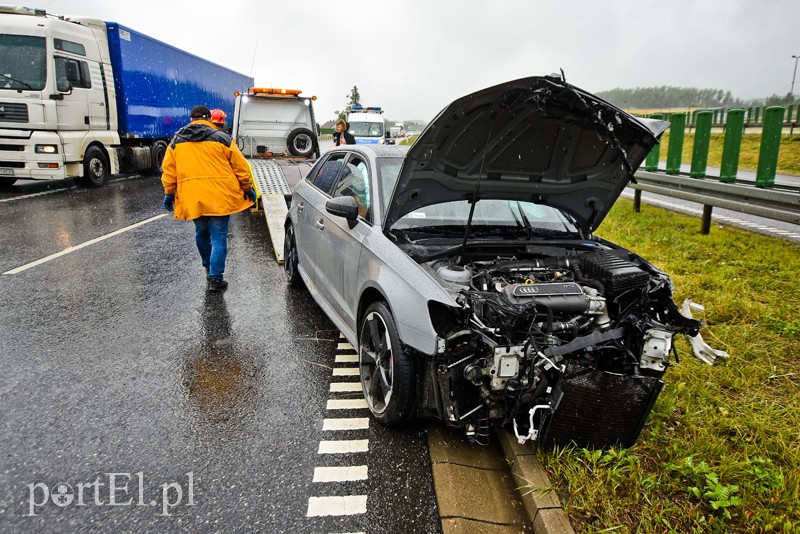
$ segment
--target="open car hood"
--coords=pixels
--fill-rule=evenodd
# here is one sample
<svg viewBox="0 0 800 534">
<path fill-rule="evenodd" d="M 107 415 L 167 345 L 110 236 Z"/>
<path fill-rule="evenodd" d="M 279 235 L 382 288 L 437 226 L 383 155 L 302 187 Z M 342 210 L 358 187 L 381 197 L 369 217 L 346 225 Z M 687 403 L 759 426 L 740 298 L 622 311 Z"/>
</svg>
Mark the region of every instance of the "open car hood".
<svg viewBox="0 0 800 534">
<path fill-rule="evenodd" d="M 593 232 L 599 225 L 669 123 L 662 121 L 638 119 L 606 102 L 553 76 L 524 78 L 481 90 L 452 102 L 425 129 L 407 154 L 387 209 L 383 227 L 388 229 L 401 217 L 423 206 L 464 199 L 500 199 L 527 201 L 555 207 L 572 216 L 584 231 Z"/>
</svg>

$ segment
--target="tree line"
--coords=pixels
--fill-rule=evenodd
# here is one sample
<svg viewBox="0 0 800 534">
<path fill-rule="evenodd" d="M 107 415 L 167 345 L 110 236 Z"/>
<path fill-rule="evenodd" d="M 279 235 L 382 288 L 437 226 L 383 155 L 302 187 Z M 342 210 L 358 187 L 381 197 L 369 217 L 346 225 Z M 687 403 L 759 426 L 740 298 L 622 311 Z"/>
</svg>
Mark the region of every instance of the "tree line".
<svg viewBox="0 0 800 534">
<path fill-rule="evenodd" d="M 721 108 L 744 107 L 750 105 L 780 105 L 784 106 L 798 102 L 797 98 L 790 93 L 784 96 L 775 94 L 766 98 L 745 101 L 734 97 L 731 92 L 720 89 L 667 86 L 619 88 L 595 93 L 601 98 L 623 109 L 680 108 L 680 107 L 703 108 Z"/>
</svg>

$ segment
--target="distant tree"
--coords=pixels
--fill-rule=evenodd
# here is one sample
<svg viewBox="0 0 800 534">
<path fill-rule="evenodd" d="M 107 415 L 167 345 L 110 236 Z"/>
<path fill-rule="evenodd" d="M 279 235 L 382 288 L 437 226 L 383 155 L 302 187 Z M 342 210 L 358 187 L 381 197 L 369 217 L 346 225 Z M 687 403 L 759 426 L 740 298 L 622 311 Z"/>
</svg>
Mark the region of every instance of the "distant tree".
<svg viewBox="0 0 800 534">
<path fill-rule="evenodd" d="M 774 94 L 767 98 L 765 102 L 765 106 L 786 106 L 794 104 L 798 101 L 792 93 L 788 93 L 784 96 L 781 96 Z"/>
<path fill-rule="evenodd" d="M 346 105 L 342 111 L 334 111 L 337 115 L 337 119 L 346 119 L 347 110 L 353 106 L 361 106 L 361 97 L 356 84 L 354 85 L 350 93 L 345 97 L 348 99 Z"/>
<path fill-rule="evenodd" d="M 730 91 L 724 91 L 720 89 L 708 89 L 688 88 L 669 86 L 658 86 L 628 89 L 616 88 L 609 91 L 598 92 L 597 95 L 617 106 L 626 109 L 690 107 L 706 108 L 719 107 L 731 107 L 737 105 L 741 105 L 741 101 L 734 99 Z"/>
</svg>

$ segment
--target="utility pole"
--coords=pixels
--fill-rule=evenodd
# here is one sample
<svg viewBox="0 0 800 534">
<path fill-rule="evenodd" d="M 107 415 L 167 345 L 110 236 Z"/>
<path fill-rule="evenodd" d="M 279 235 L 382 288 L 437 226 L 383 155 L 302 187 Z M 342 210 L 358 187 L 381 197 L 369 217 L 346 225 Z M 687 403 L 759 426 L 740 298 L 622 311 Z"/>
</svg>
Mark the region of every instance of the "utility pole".
<svg viewBox="0 0 800 534">
<path fill-rule="evenodd" d="M 798 63 L 798 59 L 800 59 L 800 55 L 792 55 L 792 56 L 795 60 L 792 82 L 790 90 L 790 94 L 792 99 L 793 102 L 794 100 L 794 89 L 797 67 Z"/>
</svg>

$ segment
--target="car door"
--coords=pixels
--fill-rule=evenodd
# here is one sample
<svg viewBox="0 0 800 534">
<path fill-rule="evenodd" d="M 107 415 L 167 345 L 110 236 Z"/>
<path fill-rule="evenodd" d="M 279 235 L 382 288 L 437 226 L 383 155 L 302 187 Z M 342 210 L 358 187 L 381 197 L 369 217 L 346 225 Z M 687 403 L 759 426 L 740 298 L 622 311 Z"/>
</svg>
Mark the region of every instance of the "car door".
<svg viewBox="0 0 800 534">
<path fill-rule="evenodd" d="M 317 282 L 318 290 L 340 318 L 352 328 L 355 328 L 358 286 L 357 272 L 363 240 L 372 227 L 370 219 L 372 214 L 370 208 L 371 203 L 370 176 L 366 159 L 358 154 L 351 154 L 343 166 L 331 191 L 331 198 L 346 196 L 354 197 L 359 208 L 358 221 L 352 228 L 345 218 L 332 215 L 324 210 L 318 222 L 322 222 L 322 229 L 317 225 L 318 233 L 315 254 L 317 261 Z"/>
<path fill-rule="evenodd" d="M 325 205 L 336 182 L 337 177 L 346 157 L 344 153 L 331 153 L 313 169 L 306 178 L 304 187 L 296 189 L 295 196 L 292 201 L 295 206 L 297 216 L 294 229 L 299 265 L 311 279 L 313 284 L 317 285 L 316 276 L 318 259 L 315 253 L 320 232 L 318 225 L 323 213 L 325 213 Z"/>
</svg>

